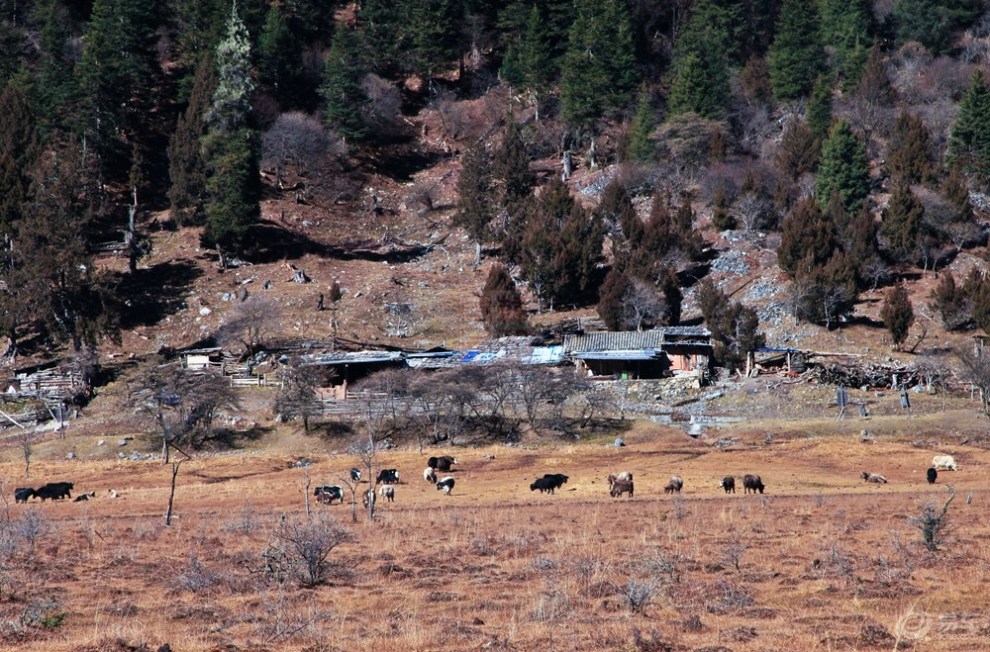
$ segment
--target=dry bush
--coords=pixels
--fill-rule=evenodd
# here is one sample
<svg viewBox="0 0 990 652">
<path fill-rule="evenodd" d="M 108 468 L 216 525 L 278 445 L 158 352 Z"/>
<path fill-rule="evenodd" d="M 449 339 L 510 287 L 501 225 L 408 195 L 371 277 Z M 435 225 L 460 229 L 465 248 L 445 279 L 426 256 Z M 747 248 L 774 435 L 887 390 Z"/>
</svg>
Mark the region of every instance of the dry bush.
<svg viewBox="0 0 990 652">
<path fill-rule="evenodd" d="M 651 601 L 656 590 L 656 586 L 651 582 L 640 582 L 633 580 L 627 582 L 616 586 L 617 593 L 622 597 L 626 607 L 634 614 L 642 614 Z"/>
<path fill-rule="evenodd" d="M 220 581 L 220 577 L 218 573 L 204 566 L 199 560 L 195 554 L 191 554 L 186 565 L 176 576 L 176 583 L 177 587 L 185 591 L 196 593 L 216 586 Z"/>
<path fill-rule="evenodd" d="M 727 614 L 737 612 L 754 604 L 754 599 L 751 592 L 726 579 L 720 579 L 707 590 L 706 610 L 713 614 Z"/>
<path fill-rule="evenodd" d="M 268 578 L 278 583 L 292 580 L 305 587 L 318 586 L 328 581 L 331 577 L 346 575 L 345 569 L 330 558 L 331 552 L 340 545 L 354 540 L 353 535 L 335 520 L 322 514 L 310 519 L 285 517 L 275 529 L 268 547 L 262 554 L 264 565 L 261 570 Z"/>
<path fill-rule="evenodd" d="M 361 85 L 369 101 L 362 109 L 362 116 L 370 131 L 384 137 L 394 137 L 404 132 L 408 126 L 402 115 L 402 100 L 400 90 L 387 80 L 374 74 L 369 74 L 362 80 Z"/>
<path fill-rule="evenodd" d="M 263 168 L 274 168 L 280 183 L 286 166 L 293 166 L 298 176 L 307 176 L 310 168 L 316 166 L 326 157 L 340 157 L 345 154 L 346 148 L 342 139 L 325 129 L 318 119 L 300 112 L 282 113 L 262 136 L 261 164 Z"/>
</svg>

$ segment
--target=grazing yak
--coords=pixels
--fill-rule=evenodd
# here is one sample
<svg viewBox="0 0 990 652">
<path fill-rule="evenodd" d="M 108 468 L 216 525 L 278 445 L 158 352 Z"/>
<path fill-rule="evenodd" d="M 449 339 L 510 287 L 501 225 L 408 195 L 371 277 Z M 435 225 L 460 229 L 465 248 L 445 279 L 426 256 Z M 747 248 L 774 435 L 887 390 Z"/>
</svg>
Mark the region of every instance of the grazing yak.
<svg viewBox="0 0 990 652">
<path fill-rule="evenodd" d="M 435 483 L 437 480 L 435 469 L 431 467 L 426 467 L 423 472 L 423 476 L 424 480 L 428 482 Z"/>
<path fill-rule="evenodd" d="M 666 494 L 679 493 L 683 487 L 683 480 L 679 475 L 675 475 L 670 478 L 668 484 L 664 488 L 664 493 Z"/>
<path fill-rule="evenodd" d="M 429 467 L 442 472 L 450 472 L 451 466 L 457 462 L 456 458 L 449 456 L 441 456 L 437 457 L 430 457 L 427 464 Z"/>
<path fill-rule="evenodd" d="M 36 496 L 37 494 L 34 488 L 15 488 L 14 494 L 15 498 L 15 503 L 25 503 L 32 497 Z"/>
<path fill-rule="evenodd" d="M 633 482 L 633 473 L 626 471 L 616 473 L 610 473 L 607 477 L 607 481 L 610 488 L 617 482 Z"/>
<path fill-rule="evenodd" d="M 375 484 L 377 485 L 382 483 L 387 484 L 399 484 L 399 471 L 396 469 L 382 469 L 378 475 Z"/>
<path fill-rule="evenodd" d="M 863 471 L 861 476 L 865 482 L 879 484 L 885 484 L 889 481 L 885 477 L 880 474 Z"/>
<path fill-rule="evenodd" d="M 436 483 L 437 490 L 443 490 L 446 495 L 450 495 L 451 492 L 455 484 L 455 479 L 451 476 L 447 476 L 442 479 Z"/>
<path fill-rule="evenodd" d="M 719 487 L 724 489 L 725 493 L 735 493 L 735 480 L 733 476 L 725 476 L 719 484 Z"/>
<path fill-rule="evenodd" d="M 87 501 L 91 498 L 95 498 L 96 494 L 95 490 L 90 492 L 81 494 L 76 497 L 73 502 L 80 502 Z"/>
<path fill-rule="evenodd" d="M 634 485 L 632 481 L 623 481 L 619 480 L 612 484 L 610 488 L 610 496 L 614 498 L 620 496 L 624 493 L 628 493 L 629 497 L 632 498 L 634 494 Z"/>
<path fill-rule="evenodd" d="M 361 477 L 362 475 L 361 470 L 355 467 L 352 467 L 349 472 L 351 478 L 353 482 L 357 483 L 361 481 Z"/>
<path fill-rule="evenodd" d="M 382 499 L 388 502 L 394 502 L 395 488 L 391 485 L 384 485 L 379 488 L 379 494 Z"/>
<path fill-rule="evenodd" d="M 947 470 L 957 471 L 958 469 L 957 465 L 954 459 L 951 455 L 935 455 L 932 460 L 932 465 L 937 471 L 942 469 Z"/>
<path fill-rule="evenodd" d="M 315 487 L 314 495 L 319 503 L 324 504 L 332 504 L 336 499 L 341 505 L 344 501 L 344 495 L 343 488 L 339 485 L 323 485 Z"/>
<path fill-rule="evenodd" d="M 743 479 L 744 493 L 757 493 L 757 490 L 761 495 L 764 491 L 765 487 L 759 475 L 746 474 Z"/>
<path fill-rule="evenodd" d="M 938 475 L 937 471 L 933 466 L 927 469 L 926 475 L 928 483 L 933 484 L 936 482 Z"/>
<path fill-rule="evenodd" d="M 370 488 L 364 492 L 362 501 L 365 508 L 369 508 L 369 505 L 373 507 L 375 503 L 376 499 L 375 488 Z"/>
<path fill-rule="evenodd" d="M 71 498 L 71 491 L 74 485 L 69 482 L 59 482 L 55 483 L 48 483 L 37 489 L 35 494 L 44 501 L 47 499 L 58 500 L 65 498 Z"/>
</svg>

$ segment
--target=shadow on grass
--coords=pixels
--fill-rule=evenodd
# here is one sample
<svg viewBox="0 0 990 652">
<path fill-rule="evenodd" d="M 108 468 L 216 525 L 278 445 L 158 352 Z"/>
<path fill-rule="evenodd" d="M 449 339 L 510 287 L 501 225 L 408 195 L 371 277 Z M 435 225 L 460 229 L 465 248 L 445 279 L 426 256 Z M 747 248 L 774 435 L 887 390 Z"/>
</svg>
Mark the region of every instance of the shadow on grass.
<svg viewBox="0 0 990 652">
<path fill-rule="evenodd" d="M 145 269 L 139 269 L 133 273 L 122 274 L 116 287 L 119 300 L 122 306 L 121 317 L 121 328 L 126 329 L 157 324 L 167 316 L 177 313 L 185 307 L 185 297 L 192 285 L 202 274 L 201 270 L 191 261 L 180 260 L 164 262 Z"/>
</svg>

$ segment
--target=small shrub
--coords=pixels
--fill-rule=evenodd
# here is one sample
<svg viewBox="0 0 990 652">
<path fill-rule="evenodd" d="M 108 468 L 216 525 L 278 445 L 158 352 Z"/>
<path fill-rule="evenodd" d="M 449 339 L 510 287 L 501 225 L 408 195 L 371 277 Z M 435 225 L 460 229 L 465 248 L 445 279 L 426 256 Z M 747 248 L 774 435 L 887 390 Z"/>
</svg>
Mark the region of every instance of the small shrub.
<svg viewBox="0 0 990 652">
<path fill-rule="evenodd" d="M 335 520 L 321 515 L 311 520 L 284 518 L 274 532 L 269 547 L 261 554 L 265 565 L 261 570 L 268 577 L 279 583 L 287 579 L 295 579 L 301 586 L 308 587 L 317 586 L 326 582 L 335 566 L 329 559 L 330 554 L 336 547 L 353 539 L 353 535 Z"/>
<path fill-rule="evenodd" d="M 933 501 L 926 502 L 922 507 L 919 515 L 910 519 L 912 524 L 921 532 L 924 546 L 930 551 L 936 551 L 944 542 L 949 529 L 948 510 L 951 503 L 955 496 L 954 490 L 949 486 L 950 497 L 940 509 Z"/>
<path fill-rule="evenodd" d="M 648 582 L 643 583 L 630 580 L 624 585 L 617 587 L 618 592 L 622 597 L 627 607 L 633 613 L 642 614 L 644 610 L 650 602 L 657 588 L 653 584 Z"/>
<path fill-rule="evenodd" d="M 195 555 L 191 555 L 188 562 L 186 569 L 179 573 L 177 580 L 180 588 L 195 593 L 213 586 L 219 582 L 219 576 L 215 573 L 204 566 Z"/>
</svg>

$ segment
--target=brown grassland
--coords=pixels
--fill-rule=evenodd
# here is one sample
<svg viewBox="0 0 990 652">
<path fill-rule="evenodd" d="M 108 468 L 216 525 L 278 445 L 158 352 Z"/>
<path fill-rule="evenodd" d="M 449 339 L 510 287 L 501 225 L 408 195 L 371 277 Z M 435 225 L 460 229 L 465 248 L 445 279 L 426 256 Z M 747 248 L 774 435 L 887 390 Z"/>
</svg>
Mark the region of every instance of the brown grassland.
<svg viewBox="0 0 990 652">
<path fill-rule="evenodd" d="M 968 399 L 916 396 L 912 416 L 879 410 L 869 418 L 751 418 L 694 440 L 679 429 L 638 421 L 625 430 L 626 448 L 610 447 L 611 435 L 590 435 L 574 443 L 526 437 L 521 445 L 419 450 L 406 445 L 377 454 L 376 465 L 401 469 L 395 503 L 381 503 L 374 523 L 360 510 L 352 523 L 350 505 L 310 505 L 317 524 L 331 518 L 352 535 L 329 553 L 326 583 L 307 589 L 291 577 L 280 584 L 265 573 L 263 556 L 277 528 L 305 523 L 307 473 L 314 483 L 335 483 L 356 461 L 341 441 L 284 426 L 231 452 L 203 455 L 180 465 L 172 527 L 163 525 L 171 470 L 157 461 L 114 460 L 114 440 L 98 448 L 96 430 L 35 444 L 29 478 L 24 478 L 23 451 L 12 445 L 0 451 L 4 533 L 0 571 L 0 648 L 19 652 L 156 650 L 167 642 L 175 652 L 207 650 L 984 650 L 990 648 L 990 543 L 987 423 Z M 950 483 L 956 495 L 947 512 L 950 529 L 938 551 L 927 551 L 912 520 L 929 500 L 943 506 Z M 60 480 L 75 482 L 74 494 L 95 491 L 92 501 L 13 504 L 13 488 Z M 447 497 L 421 478 L 426 455 L 449 453 L 457 457 L 455 490 Z M 622 469 L 635 473 L 635 497 L 609 498 L 605 475 Z M 529 482 L 547 472 L 566 473 L 570 479 L 554 496 L 529 491 Z M 934 453 L 952 453 L 961 470 L 941 472 L 934 487 L 923 477 Z M 741 475 L 759 472 L 768 489 L 761 495 L 743 495 Z M 681 495 L 665 495 L 661 489 L 674 472 L 685 479 Z M 862 470 L 884 473 L 890 484 L 869 486 L 859 478 Z M 738 494 L 726 496 L 717 485 L 723 475 L 735 475 Z M 293 464 L 304 455 L 314 463 L 303 469 Z M 870 444 L 859 440 L 863 427 L 874 435 Z M 735 440 L 727 449 L 713 444 L 726 437 Z M 155 445 L 138 436 L 129 446 Z"/>
</svg>

